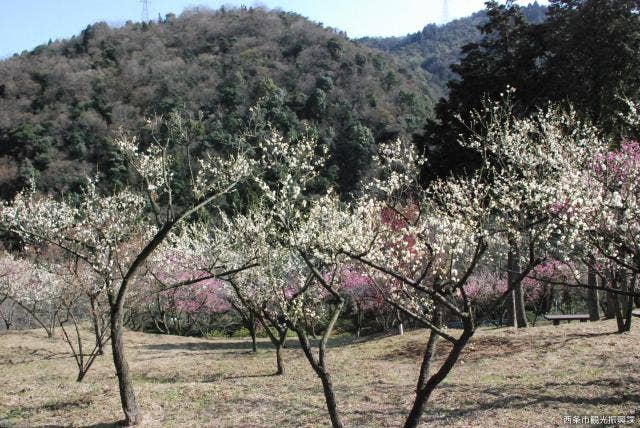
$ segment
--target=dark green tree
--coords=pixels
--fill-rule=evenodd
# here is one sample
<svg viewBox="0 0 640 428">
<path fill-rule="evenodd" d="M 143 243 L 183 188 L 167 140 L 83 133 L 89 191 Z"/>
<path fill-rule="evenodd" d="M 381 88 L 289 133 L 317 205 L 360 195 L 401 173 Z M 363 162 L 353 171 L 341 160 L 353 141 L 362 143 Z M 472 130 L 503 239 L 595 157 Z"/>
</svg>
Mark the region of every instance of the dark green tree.
<svg viewBox="0 0 640 428">
<path fill-rule="evenodd" d="M 569 104 L 581 114 L 607 132 L 617 133 L 619 116 L 625 109 L 624 98 L 636 99 L 640 94 L 640 0 L 551 0 L 547 20 L 540 24 L 530 23 L 524 18 L 521 8 L 512 1 L 501 4 L 493 0 L 486 3 L 489 21 L 480 27 L 483 36 L 480 42 L 466 45 L 462 50 L 463 57 L 459 63 L 451 66 L 460 78 L 449 82 L 450 98 L 441 100 L 436 107 L 436 120 L 428 123 L 423 134 L 416 137 L 416 143 L 430 154 L 431 163 L 425 170 L 425 180 L 474 168 L 477 158 L 474 153 L 461 148 L 457 141 L 472 130 L 467 128 L 470 112 L 481 108 L 485 100 L 497 100 L 509 85 L 517 90 L 513 96 L 516 114 L 528 114 L 549 102 Z"/>
<path fill-rule="evenodd" d="M 430 121 L 425 128 L 425 133 L 416 137 L 416 143 L 429 155 L 430 163 L 425 170 L 425 180 L 455 172 L 459 173 L 467 169 L 474 168 L 477 158 L 474 153 L 461 147 L 458 142 L 461 135 L 470 131 L 466 128 L 471 111 L 480 109 L 485 99 L 498 99 L 509 85 L 517 90 L 515 97 L 521 110 L 525 113 L 531 110 L 540 99 L 537 90 L 541 77 L 539 59 L 543 52 L 539 27 L 526 21 L 519 6 L 510 0 L 503 4 L 493 1 L 486 2 L 488 21 L 479 27 L 483 38 L 478 42 L 465 45 L 462 49 L 463 58 L 451 68 L 460 78 L 448 82 L 449 94 L 448 99 L 441 99 L 436 108 L 436 120 Z"/>
<path fill-rule="evenodd" d="M 621 98 L 637 98 L 640 94 L 640 0 L 551 0 L 547 20 L 544 26 L 546 51 L 544 65 L 545 96 L 553 102 L 568 102 L 581 113 L 607 131 L 616 132 L 619 114 L 624 108 Z"/>
</svg>

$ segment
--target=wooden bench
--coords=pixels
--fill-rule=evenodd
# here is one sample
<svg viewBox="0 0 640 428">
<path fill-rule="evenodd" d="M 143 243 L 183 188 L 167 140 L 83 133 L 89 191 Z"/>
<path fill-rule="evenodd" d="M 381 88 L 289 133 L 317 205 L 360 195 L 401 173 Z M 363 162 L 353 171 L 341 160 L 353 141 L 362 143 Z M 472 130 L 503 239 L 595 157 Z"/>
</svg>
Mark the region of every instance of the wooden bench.
<svg viewBox="0 0 640 428">
<path fill-rule="evenodd" d="M 559 325 L 561 321 L 565 321 L 570 322 L 574 320 L 578 320 L 581 322 L 587 322 L 590 318 L 589 314 L 564 314 L 546 315 L 545 313 L 544 318 L 553 322 L 553 325 Z"/>
<path fill-rule="evenodd" d="M 639 317 L 640 319 L 640 308 L 632 310 L 632 316 Z"/>
</svg>

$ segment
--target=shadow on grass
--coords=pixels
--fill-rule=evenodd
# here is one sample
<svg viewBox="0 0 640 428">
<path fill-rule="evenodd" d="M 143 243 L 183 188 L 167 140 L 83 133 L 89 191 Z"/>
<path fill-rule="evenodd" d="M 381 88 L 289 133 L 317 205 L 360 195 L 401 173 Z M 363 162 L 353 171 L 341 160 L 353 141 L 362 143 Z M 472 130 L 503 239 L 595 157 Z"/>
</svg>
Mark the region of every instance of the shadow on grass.
<svg viewBox="0 0 640 428">
<path fill-rule="evenodd" d="M 590 333 L 570 333 L 560 336 L 519 336 L 515 334 L 511 336 L 474 336 L 468 345 L 463 349 L 461 358 L 468 362 L 472 362 L 499 357 L 508 357 L 540 350 L 547 352 L 554 352 L 567 346 L 576 341 L 591 338 L 611 336 L 617 336 L 617 332 Z M 380 357 L 384 360 L 391 361 L 402 359 L 417 360 L 423 357 L 427 342 L 426 337 L 424 341 L 418 340 L 409 341 L 400 348 L 388 352 Z M 448 342 L 440 340 L 438 346 L 438 353 L 434 361 L 442 361 L 453 346 Z"/>
<path fill-rule="evenodd" d="M 117 420 L 119 421 L 109 422 L 99 423 L 88 425 L 81 425 L 82 428 L 109 428 L 127 426 L 125 420 Z M 68 427 L 68 425 L 44 425 L 43 428 L 63 428 Z"/>
<path fill-rule="evenodd" d="M 139 348 L 157 351 L 172 351 L 176 350 L 191 351 L 252 351 L 252 345 L 250 340 L 237 340 L 230 339 L 226 340 L 218 340 L 208 341 L 204 340 L 195 342 L 177 343 L 164 343 L 158 344 L 140 345 Z M 331 338 L 328 343 L 328 347 L 341 347 L 366 342 L 364 340 L 353 337 L 339 337 L 335 338 Z M 286 340 L 285 349 L 300 349 L 301 347 L 297 339 L 290 338 Z M 271 342 L 262 340 L 257 343 L 258 350 L 270 350 L 274 348 Z M 311 344 L 315 347 L 319 343 L 320 339 L 310 339 Z"/>
<path fill-rule="evenodd" d="M 90 397 L 80 397 L 80 398 L 68 400 L 47 402 L 38 406 L 28 406 L 12 408 L 5 417 L 8 419 L 29 417 L 35 413 L 63 411 L 75 408 L 84 408 L 90 406 L 93 402 Z M 50 424 L 41 426 L 45 427 L 64 427 L 69 425 L 61 425 Z M 117 426 L 115 423 L 92 425 L 93 426 L 106 426 L 104 427 Z M 3 425 L 4 420 L 0 418 L 0 427 L 5 426 L 14 426 L 12 425 Z M 15 426 L 29 426 L 19 424 Z"/>
<path fill-rule="evenodd" d="M 252 345 L 250 340 L 231 340 L 207 341 L 204 340 L 195 342 L 177 343 L 167 343 L 143 345 L 139 347 L 151 350 L 164 351 L 180 350 L 193 351 L 199 351 L 242 350 L 252 350 Z M 272 349 L 272 344 L 262 341 L 257 343 L 257 349 Z"/>
<path fill-rule="evenodd" d="M 99 423 L 90 425 L 86 425 L 82 427 L 84 428 L 108 428 L 126 426 L 126 424 L 125 420 L 119 420 L 119 421 L 111 423 Z"/>
<path fill-rule="evenodd" d="M 73 357 L 70 353 L 66 352 L 61 353 L 57 353 L 44 349 L 27 350 L 18 348 L 17 350 L 13 349 L 15 352 L 9 355 L 0 356 L 0 365 L 8 365 L 29 364 L 37 361 L 46 360 L 68 359 Z"/>
<path fill-rule="evenodd" d="M 583 382 L 578 381 L 562 383 L 558 382 L 551 382 L 538 386 L 503 385 L 481 389 L 476 385 L 467 385 L 476 390 L 478 401 L 472 404 L 467 404 L 462 400 L 457 402 L 457 408 L 453 409 L 435 405 L 427 405 L 424 421 L 437 422 L 443 422 L 448 419 L 466 417 L 502 409 L 509 410 L 529 409 L 538 405 L 546 407 L 552 404 L 559 404 L 580 406 L 591 405 L 596 406 L 619 405 L 629 405 L 631 410 L 640 400 L 640 393 L 628 391 L 622 393 L 620 389 L 630 387 L 616 379 L 605 378 L 591 381 Z M 448 394 L 456 394 L 456 390 L 460 391 L 466 385 L 446 384 L 438 387 L 438 389 L 449 390 Z M 589 394 L 598 390 L 597 395 Z"/>
<path fill-rule="evenodd" d="M 144 374 L 135 376 L 135 380 L 148 383 L 166 384 L 183 383 L 188 382 L 211 383 L 219 382 L 236 379 L 255 378 L 261 378 L 278 377 L 274 371 L 269 373 L 245 374 L 234 374 L 230 375 L 220 374 L 210 374 L 203 377 L 178 375 L 172 375 L 168 376 Z"/>
</svg>

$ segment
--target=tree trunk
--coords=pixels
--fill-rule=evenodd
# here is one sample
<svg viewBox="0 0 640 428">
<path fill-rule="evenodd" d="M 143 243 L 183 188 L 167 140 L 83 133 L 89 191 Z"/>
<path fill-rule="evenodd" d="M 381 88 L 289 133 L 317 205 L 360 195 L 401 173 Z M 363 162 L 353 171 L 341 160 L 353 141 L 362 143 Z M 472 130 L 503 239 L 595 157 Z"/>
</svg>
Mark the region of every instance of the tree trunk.
<svg viewBox="0 0 640 428">
<path fill-rule="evenodd" d="M 512 313 L 513 326 L 519 328 L 524 328 L 528 327 L 528 321 L 526 317 L 526 312 L 524 300 L 524 294 L 522 288 L 522 283 L 518 279 L 520 273 L 519 250 L 517 246 L 514 242 L 510 242 L 507 262 L 508 276 L 508 282 L 512 288 L 512 302 L 513 308 L 511 309 Z"/>
<path fill-rule="evenodd" d="M 440 383 L 444 380 L 460 357 L 460 354 L 475 331 L 472 327 L 465 326 L 463 333 L 459 339 L 454 344 L 452 349 L 444 362 L 438 371 L 425 382 L 424 386 L 417 393 L 411 410 L 405 421 L 404 428 L 416 428 L 424 411 L 426 405 L 431 394 Z"/>
<path fill-rule="evenodd" d="M 355 308 L 355 313 L 356 333 L 356 337 L 359 338 L 361 337 L 362 326 L 363 320 L 363 311 L 361 310 L 360 305 L 356 303 Z"/>
<path fill-rule="evenodd" d="M 631 328 L 631 324 L 633 316 L 632 314 L 633 306 L 634 302 L 631 296 L 625 296 L 623 309 L 624 313 L 624 322 L 622 332 L 629 332 Z M 636 277 L 634 275 L 631 281 L 627 281 L 625 277 L 624 286 L 624 291 L 628 291 L 630 292 L 634 290 L 635 286 Z"/>
<path fill-rule="evenodd" d="M 320 379 L 323 386 L 323 391 L 327 408 L 333 428 L 343 428 L 343 425 L 339 416 L 335 394 L 333 390 L 333 386 L 331 376 L 324 366 L 324 362 L 322 357 L 317 360 L 314 356 L 308 339 L 303 329 L 299 327 L 291 326 L 297 334 L 302 348 L 310 364 Z M 320 349 L 320 355 L 324 355 L 324 350 Z"/>
<path fill-rule="evenodd" d="M 588 290 L 588 303 L 589 309 L 590 321 L 597 321 L 600 319 L 599 312 L 599 297 L 598 290 L 594 288 L 597 286 L 597 280 L 596 273 L 593 267 L 589 266 L 588 271 L 587 282 L 589 287 L 593 287 Z"/>
<path fill-rule="evenodd" d="M 416 388 L 416 394 L 418 394 L 425 385 L 429 374 L 430 366 L 436 351 L 436 347 L 439 337 L 439 336 L 435 331 L 431 330 L 431 331 L 421 366 L 419 377 Z M 441 307 L 436 307 L 432 319 L 434 326 L 441 328 L 443 313 Z"/>
<path fill-rule="evenodd" d="M 276 375 L 284 375 L 285 373 L 285 368 L 283 359 L 282 354 L 282 347 L 279 343 L 276 346 L 276 358 L 277 370 Z"/>
<path fill-rule="evenodd" d="M 95 339 L 96 346 L 98 355 L 103 355 L 103 351 L 102 332 L 100 328 L 96 306 L 95 298 L 90 298 L 91 310 L 92 320 L 94 329 Z"/>
<path fill-rule="evenodd" d="M 255 353 L 257 352 L 257 348 L 256 329 L 256 323 L 255 316 L 251 315 L 250 316 L 248 321 L 248 327 L 250 334 L 252 342 L 252 352 Z"/>
<path fill-rule="evenodd" d="M 396 310 L 396 317 L 398 324 L 398 335 L 403 336 L 404 334 L 404 327 L 403 320 L 401 314 L 399 310 Z"/>
<path fill-rule="evenodd" d="M 344 305 L 344 301 L 338 297 L 338 303 L 335 308 L 326 329 L 318 346 L 318 359 L 314 355 L 304 327 L 297 326 L 289 323 L 289 327 L 295 331 L 298 337 L 299 342 L 308 361 L 322 382 L 325 399 L 328 411 L 333 428 L 342 428 L 343 426 L 338 412 L 336 399 L 330 374 L 327 369 L 325 359 L 327 342 L 331 334 Z"/>
<path fill-rule="evenodd" d="M 336 399 L 330 374 L 325 370 L 323 369 L 317 372 L 322 382 L 325 399 L 330 418 L 333 428 L 342 428 L 343 426 L 338 414 L 337 405 Z"/>
<path fill-rule="evenodd" d="M 111 311 L 111 339 L 113 360 L 117 375 L 122 408 L 125 415 L 125 424 L 130 425 L 138 425 L 141 421 L 141 414 L 137 403 L 133 386 L 133 382 L 125 356 L 124 351 L 124 341 L 123 334 L 124 334 L 123 323 L 122 308 L 112 304 Z"/>
<path fill-rule="evenodd" d="M 611 319 L 616 317 L 616 309 L 617 297 L 616 293 L 606 292 L 606 304 L 605 319 Z M 605 277 L 607 282 L 607 286 L 611 288 L 615 288 L 616 276 L 612 270 L 607 270 Z"/>
<path fill-rule="evenodd" d="M 517 313 L 515 294 L 514 290 L 509 292 L 506 306 L 507 312 L 507 316 L 508 322 L 510 322 L 512 327 L 518 327 L 518 320 L 516 316 L 516 311 Z"/>
<path fill-rule="evenodd" d="M 607 319 L 611 319 L 616 317 L 616 310 L 617 298 L 616 294 L 607 291 L 606 296 L 606 311 L 605 318 Z"/>
<path fill-rule="evenodd" d="M 521 281 L 514 289 L 514 294 L 516 305 L 516 315 L 518 322 L 518 328 L 527 328 L 529 325 L 528 320 L 526 314 L 526 310 L 524 300 L 524 295 Z"/>
<path fill-rule="evenodd" d="M 618 329 L 618 332 L 621 333 L 625 331 L 625 322 L 623 312 L 623 307 L 625 307 L 625 299 L 621 296 L 617 294 L 612 293 L 612 302 Z M 622 290 L 626 289 L 626 284 L 625 271 L 621 268 L 614 277 L 615 278 L 614 282 L 615 288 L 622 289 Z"/>
<path fill-rule="evenodd" d="M 624 320 L 620 303 L 619 296 L 615 295 L 614 295 L 612 301 L 613 299 L 613 306 L 616 320 L 618 329 L 618 332 L 624 332 Z"/>
</svg>

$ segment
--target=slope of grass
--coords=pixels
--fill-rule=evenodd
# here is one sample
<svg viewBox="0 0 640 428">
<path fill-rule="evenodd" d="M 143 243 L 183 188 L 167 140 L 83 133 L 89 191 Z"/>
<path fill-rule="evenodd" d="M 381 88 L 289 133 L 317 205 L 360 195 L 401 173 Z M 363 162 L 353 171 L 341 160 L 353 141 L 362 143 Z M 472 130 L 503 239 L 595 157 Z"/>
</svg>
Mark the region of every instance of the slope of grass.
<svg viewBox="0 0 640 428">
<path fill-rule="evenodd" d="M 564 415 L 636 415 L 636 421 L 640 420 L 640 330 L 636 324 L 630 333 L 617 335 L 613 321 L 538 327 L 521 331 L 510 329 L 487 329 L 479 332 L 450 376 L 434 394 L 425 417 L 425 426 L 538 426 L 542 427 L 563 425 Z M 292 338 L 285 353 L 287 372 L 284 376 L 271 376 L 275 370 L 275 356 L 267 341 L 261 341 L 258 354 L 251 353 L 248 339 L 199 339 L 128 332 L 126 339 L 139 400 L 145 415 L 145 426 L 280 427 L 329 426 L 320 385 Z M 40 330 L 0 334 L 0 426 L 110 426 L 121 418 L 116 376 L 108 355 L 100 357 L 83 383 L 75 383 L 75 366 L 65 344 L 60 338 L 46 339 Z M 427 331 L 417 330 L 402 336 L 384 336 L 359 340 L 344 338 L 335 341 L 329 353 L 340 409 L 348 426 L 398 427 L 409 408 Z"/>
</svg>

